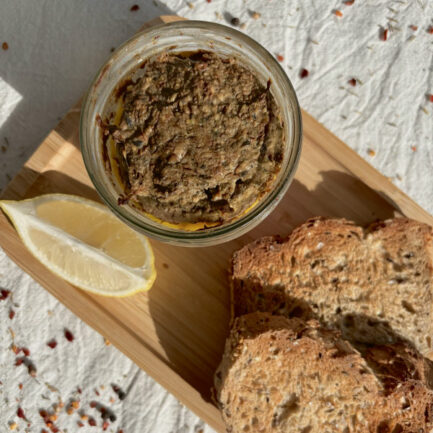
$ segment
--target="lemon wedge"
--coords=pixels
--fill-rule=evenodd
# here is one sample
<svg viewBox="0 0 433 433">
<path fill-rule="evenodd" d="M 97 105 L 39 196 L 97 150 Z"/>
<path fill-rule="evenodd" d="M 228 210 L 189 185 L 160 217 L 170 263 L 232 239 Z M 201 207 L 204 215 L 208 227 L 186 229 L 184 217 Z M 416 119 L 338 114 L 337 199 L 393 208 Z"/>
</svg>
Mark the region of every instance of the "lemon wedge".
<svg viewBox="0 0 433 433">
<path fill-rule="evenodd" d="M 121 297 L 150 289 L 156 277 L 153 252 L 148 239 L 134 231 L 118 219 L 102 204 L 76 196 L 61 194 L 49 194 L 22 201 L 0 201 L 0 206 L 12 222 L 26 247 L 38 260 L 59 277 L 80 288 L 100 295 Z"/>
</svg>

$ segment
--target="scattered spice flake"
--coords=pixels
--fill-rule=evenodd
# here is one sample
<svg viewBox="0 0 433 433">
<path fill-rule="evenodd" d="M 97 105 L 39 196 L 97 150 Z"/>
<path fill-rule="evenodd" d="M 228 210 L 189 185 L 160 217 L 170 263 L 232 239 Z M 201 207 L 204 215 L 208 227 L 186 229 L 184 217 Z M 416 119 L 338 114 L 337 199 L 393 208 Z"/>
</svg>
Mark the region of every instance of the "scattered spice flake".
<svg viewBox="0 0 433 433">
<path fill-rule="evenodd" d="M 108 339 L 104 338 L 104 342 L 106 346 L 110 346 L 111 344 L 111 343 Z"/>
<path fill-rule="evenodd" d="M 309 71 L 307 69 L 303 68 L 300 73 L 300 78 L 303 78 L 301 79 L 308 77 L 309 73 Z"/>
<path fill-rule="evenodd" d="M 115 393 L 117 394 L 119 399 L 122 400 L 126 397 L 126 393 L 118 386 L 114 384 L 112 384 L 112 388 Z"/>
<path fill-rule="evenodd" d="M 72 415 L 74 413 L 74 409 L 72 407 L 68 407 L 66 411 L 67 415 Z"/>
<path fill-rule="evenodd" d="M 114 397 L 110 397 L 109 401 L 110 403 L 114 403 L 115 401 Z"/>
<path fill-rule="evenodd" d="M 11 430 L 15 430 L 17 428 L 18 424 L 15 422 L 13 422 L 9 424 L 10 431 Z"/>
<path fill-rule="evenodd" d="M 433 34 L 433 26 L 430 26 L 427 31 L 429 34 Z"/>
<path fill-rule="evenodd" d="M 88 424 L 91 426 L 96 426 L 96 422 L 94 418 L 90 418 L 88 421 Z"/>
<path fill-rule="evenodd" d="M 373 149 L 369 149 L 368 148 L 367 153 L 370 157 L 374 157 L 376 154 L 376 153 Z"/>
<path fill-rule="evenodd" d="M 15 365 L 15 366 L 19 366 L 23 364 L 23 360 L 22 358 L 18 358 L 17 360 L 16 358 Z"/>
<path fill-rule="evenodd" d="M 417 147 L 415 146 L 411 146 L 411 150 L 414 152 L 418 151 L 417 150 Z"/>
<path fill-rule="evenodd" d="M 103 431 L 107 431 L 106 430 L 109 426 L 109 425 L 108 421 L 104 421 L 102 425 Z"/>
<path fill-rule="evenodd" d="M 194 7 L 194 4 L 190 2 L 187 2 L 188 7 L 191 9 L 195 8 Z"/>
<path fill-rule="evenodd" d="M 24 354 L 26 357 L 30 356 L 30 352 L 28 348 L 23 347 L 23 348 L 20 349 Z"/>
<path fill-rule="evenodd" d="M 409 26 L 411 30 L 416 31 L 418 30 L 418 26 L 415 25 L 411 25 Z"/>
<path fill-rule="evenodd" d="M 354 78 L 353 78 L 349 80 L 348 83 L 353 86 L 356 86 L 357 82 L 358 81 Z"/>
<path fill-rule="evenodd" d="M 12 309 L 10 309 L 9 312 L 9 319 L 11 320 L 13 319 L 15 315 L 15 311 Z"/>
<path fill-rule="evenodd" d="M 123 430 L 124 429 L 120 429 L 119 428 L 118 433 L 124 433 Z"/>
<path fill-rule="evenodd" d="M 82 393 L 82 389 L 79 387 L 77 387 L 77 391 L 80 395 Z"/>
<path fill-rule="evenodd" d="M 17 411 L 17 415 L 18 417 L 23 419 L 26 420 L 26 419 L 23 409 L 20 407 L 18 407 Z"/>
<path fill-rule="evenodd" d="M 284 57 L 282 55 L 278 54 L 277 53 L 276 57 L 279 62 L 283 62 L 284 61 Z"/>
<path fill-rule="evenodd" d="M 50 340 L 47 344 L 47 346 L 51 348 L 52 349 L 54 349 L 57 345 L 57 341 L 54 339 Z"/>
<path fill-rule="evenodd" d="M 246 28 L 246 23 L 242 23 L 240 26 L 240 29 L 243 30 Z"/>
<path fill-rule="evenodd" d="M 41 433 L 48 433 L 48 431 L 44 429 L 43 430 L 42 428 Z"/>
<path fill-rule="evenodd" d="M 98 404 L 94 401 L 91 401 L 89 405 L 90 405 L 91 408 L 95 408 L 97 405 Z"/>
<path fill-rule="evenodd" d="M 388 37 L 388 29 L 384 29 L 382 33 L 382 39 L 383 41 L 387 41 Z"/>
<path fill-rule="evenodd" d="M 72 342 L 74 339 L 74 335 L 67 329 L 64 330 L 64 335 L 66 339 L 70 342 Z"/>
<path fill-rule="evenodd" d="M 234 26 L 239 26 L 240 24 L 240 19 L 236 17 L 233 17 L 230 22 L 232 22 L 230 23 Z"/>
<path fill-rule="evenodd" d="M 206 3 L 211 3 L 213 1 L 211 0 L 205 0 L 208 2 Z"/>
<path fill-rule="evenodd" d="M 9 46 L 7 42 L 3 42 L 2 44 L 2 48 L 5 52 L 6 51 L 9 49 Z"/>
<path fill-rule="evenodd" d="M 57 418 L 58 418 L 56 414 L 53 414 L 49 416 L 49 420 L 53 422 L 57 420 Z"/>
<path fill-rule="evenodd" d="M 94 393 L 98 396 L 100 396 L 100 394 L 98 390 L 96 389 L 94 389 Z"/>
<path fill-rule="evenodd" d="M 139 5 L 135 4 L 132 6 L 131 6 L 130 10 L 131 12 L 135 12 L 139 10 L 140 9 Z"/>
<path fill-rule="evenodd" d="M 28 366 L 28 372 L 31 377 L 36 377 L 36 374 L 37 372 L 35 367 L 31 362 Z"/>
<path fill-rule="evenodd" d="M 345 3 L 344 4 L 347 6 L 352 6 L 355 2 L 355 0 L 347 0 L 343 2 Z"/>
<path fill-rule="evenodd" d="M 10 291 L 6 289 L 1 289 L 0 294 L 1 294 L 0 299 L 1 300 L 6 300 L 10 294 Z"/>
<path fill-rule="evenodd" d="M 334 13 L 336 16 L 340 18 L 343 17 L 343 13 L 339 10 L 335 10 Z"/>
<path fill-rule="evenodd" d="M 251 15 L 251 16 L 254 20 L 258 20 L 261 16 L 261 14 L 259 12 L 253 11 Z"/>
<path fill-rule="evenodd" d="M 23 384 L 21 383 L 20 382 L 18 386 L 21 391 L 23 388 Z"/>
<path fill-rule="evenodd" d="M 72 408 L 77 409 L 79 408 L 80 404 L 81 403 L 77 400 L 73 401 L 70 404 Z"/>
<path fill-rule="evenodd" d="M 424 107 L 421 107 L 422 111 L 426 114 L 429 115 L 429 111 Z"/>
<path fill-rule="evenodd" d="M 433 104 L 433 94 L 430 94 L 428 98 L 430 102 L 432 102 Z"/>
<path fill-rule="evenodd" d="M 115 47 L 111 47 L 110 50 L 110 52 L 114 52 L 115 51 Z"/>
<path fill-rule="evenodd" d="M 84 414 L 83 413 L 80 417 L 80 419 L 84 421 L 88 420 L 88 416 Z"/>
<path fill-rule="evenodd" d="M 79 428 L 84 427 L 84 425 L 81 421 L 77 421 L 78 428 L 79 427 L 81 427 Z"/>
</svg>

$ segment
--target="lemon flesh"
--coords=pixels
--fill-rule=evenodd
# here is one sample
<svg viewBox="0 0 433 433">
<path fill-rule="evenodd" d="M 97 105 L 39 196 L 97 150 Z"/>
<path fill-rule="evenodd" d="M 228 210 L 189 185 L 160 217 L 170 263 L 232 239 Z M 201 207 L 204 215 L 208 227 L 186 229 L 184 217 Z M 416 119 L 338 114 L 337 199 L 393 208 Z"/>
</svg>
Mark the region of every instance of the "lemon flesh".
<svg viewBox="0 0 433 433">
<path fill-rule="evenodd" d="M 105 296 L 127 296 L 137 292 L 150 289 L 156 277 L 153 253 L 148 239 L 136 232 L 119 220 L 104 206 L 96 202 L 72 195 L 58 194 L 49 194 L 22 201 L 0 201 L 0 206 L 12 221 L 23 242 L 32 254 L 51 271 L 79 288 Z"/>
</svg>

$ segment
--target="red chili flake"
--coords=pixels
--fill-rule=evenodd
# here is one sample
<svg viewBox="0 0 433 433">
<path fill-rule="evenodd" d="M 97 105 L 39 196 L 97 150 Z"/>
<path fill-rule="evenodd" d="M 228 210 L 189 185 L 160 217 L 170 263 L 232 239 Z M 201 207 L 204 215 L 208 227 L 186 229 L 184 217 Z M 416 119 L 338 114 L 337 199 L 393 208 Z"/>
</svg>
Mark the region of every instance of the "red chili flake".
<svg viewBox="0 0 433 433">
<path fill-rule="evenodd" d="M 433 26 L 430 26 L 427 31 L 429 34 L 433 34 Z"/>
<path fill-rule="evenodd" d="M 82 389 L 79 387 L 77 387 L 77 392 L 81 394 L 82 393 Z"/>
<path fill-rule="evenodd" d="M 300 73 L 300 78 L 304 78 L 308 77 L 309 73 L 309 71 L 307 69 L 303 68 Z"/>
<path fill-rule="evenodd" d="M 53 433 L 57 433 L 59 432 L 59 428 L 53 425 L 51 428 L 51 432 Z"/>
<path fill-rule="evenodd" d="M 417 147 L 415 146 L 411 146 L 411 150 L 414 152 L 418 151 L 417 150 Z"/>
<path fill-rule="evenodd" d="M 139 10 L 140 9 L 139 5 L 135 4 L 132 6 L 131 5 L 130 11 L 134 12 Z"/>
<path fill-rule="evenodd" d="M 104 423 L 102 425 L 103 431 L 107 431 L 106 430 L 109 426 L 109 425 L 108 421 L 104 421 Z"/>
<path fill-rule="evenodd" d="M 388 29 L 384 29 L 382 35 L 383 42 L 384 40 L 385 42 L 388 38 Z"/>
<path fill-rule="evenodd" d="M 411 30 L 416 31 L 418 30 L 418 26 L 414 25 L 412 25 L 410 26 Z"/>
<path fill-rule="evenodd" d="M 353 78 L 349 80 L 348 83 L 353 86 L 356 86 L 357 82 L 355 78 Z"/>
<path fill-rule="evenodd" d="M 3 42 L 2 45 L 2 49 L 6 51 L 6 49 L 7 51 L 9 47 L 7 42 Z"/>
<path fill-rule="evenodd" d="M 284 57 L 282 55 L 278 54 L 277 56 L 276 54 L 276 57 L 279 62 L 283 62 L 284 61 Z"/>
<path fill-rule="evenodd" d="M 22 358 L 18 358 L 17 360 L 16 358 L 15 365 L 15 366 L 19 366 L 23 363 L 23 359 Z"/>
<path fill-rule="evenodd" d="M 43 430 L 42 428 L 41 433 L 48 433 L 48 431 L 44 429 Z"/>
<path fill-rule="evenodd" d="M 11 320 L 13 319 L 15 315 L 15 311 L 12 309 L 10 309 L 9 312 L 9 319 Z"/>
<path fill-rule="evenodd" d="M 429 97 L 429 101 L 433 103 L 433 94 L 430 94 Z"/>
<path fill-rule="evenodd" d="M 47 344 L 47 346 L 51 348 L 52 349 L 54 349 L 57 345 L 57 341 L 54 339 L 50 340 Z"/>
<path fill-rule="evenodd" d="M 48 415 L 47 411 L 42 409 L 39 411 L 39 413 L 42 418 L 46 418 Z"/>
<path fill-rule="evenodd" d="M 344 4 L 347 6 L 352 6 L 355 2 L 355 0 L 347 0 L 343 2 L 345 3 Z"/>
<path fill-rule="evenodd" d="M 17 415 L 19 418 L 26 419 L 23 409 L 20 407 L 18 407 L 17 411 Z"/>
<path fill-rule="evenodd" d="M 64 332 L 65 338 L 70 342 L 72 342 L 74 339 L 74 337 L 72 333 L 67 329 L 65 329 Z"/>
<path fill-rule="evenodd" d="M 211 3 L 213 1 L 211 0 L 205 0 L 208 2 L 206 3 Z"/>
<path fill-rule="evenodd" d="M 94 389 L 95 394 L 98 396 L 100 396 L 100 394 L 98 390 L 96 389 Z"/>
<path fill-rule="evenodd" d="M 96 426 L 96 422 L 94 418 L 90 418 L 88 421 L 88 424 L 91 426 Z"/>
<path fill-rule="evenodd" d="M 90 407 L 93 408 L 95 408 L 97 406 L 97 402 L 93 401 L 90 402 Z"/>
<path fill-rule="evenodd" d="M 84 427 L 84 424 L 80 421 L 78 421 L 77 423 L 78 427 L 81 427 L 79 428 Z"/>
<path fill-rule="evenodd" d="M 21 391 L 23 388 L 23 384 L 21 383 L 20 382 L 18 386 Z"/>
<path fill-rule="evenodd" d="M 118 433 L 124 433 L 123 430 L 124 429 L 120 429 L 119 428 Z"/>
<path fill-rule="evenodd" d="M 29 364 L 28 367 L 28 372 L 31 377 L 35 377 L 36 375 L 36 369 L 33 364 Z"/>
<path fill-rule="evenodd" d="M 0 300 L 6 300 L 10 294 L 10 291 L 5 289 L 1 289 L 0 294 L 1 292 Z"/>
<path fill-rule="evenodd" d="M 21 349 L 26 357 L 30 356 L 30 352 L 28 348 L 23 347 L 22 349 L 21 347 Z"/>
<path fill-rule="evenodd" d="M 343 13 L 339 10 L 335 10 L 334 13 L 336 16 L 341 18 L 342 16 L 343 18 Z"/>
</svg>

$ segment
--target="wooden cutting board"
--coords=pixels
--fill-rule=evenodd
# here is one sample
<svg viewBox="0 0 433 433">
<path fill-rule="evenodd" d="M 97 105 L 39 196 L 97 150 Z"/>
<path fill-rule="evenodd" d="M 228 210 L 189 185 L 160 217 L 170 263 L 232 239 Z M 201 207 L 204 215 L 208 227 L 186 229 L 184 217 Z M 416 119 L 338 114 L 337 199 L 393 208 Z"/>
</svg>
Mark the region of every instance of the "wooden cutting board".
<svg viewBox="0 0 433 433">
<path fill-rule="evenodd" d="M 221 357 L 225 338 L 228 332 L 229 310 L 229 297 L 226 271 L 232 252 L 252 240 L 265 235 L 275 234 L 286 235 L 296 226 L 308 218 L 317 215 L 345 217 L 362 224 L 399 215 L 404 215 L 433 225 L 433 217 L 416 204 L 388 180 L 309 115 L 303 112 L 304 134 L 302 157 L 296 176 L 289 190 L 277 208 L 263 223 L 239 239 L 214 247 L 192 249 L 169 246 L 156 241 L 152 242 L 156 257 L 158 277 L 150 292 L 122 299 L 104 298 L 81 291 L 52 274 L 27 251 L 5 216 L 0 213 L 0 245 L 14 261 L 79 317 L 99 332 L 187 406 L 219 432 L 225 431 L 217 408 L 210 402 L 210 390 L 214 371 Z M 80 109 L 78 104 L 64 118 L 43 142 L 3 193 L 3 198 L 14 199 L 26 198 L 46 193 L 71 193 L 99 200 L 85 170 L 79 148 L 78 130 Z M 172 16 L 163 16 L 146 24 L 144 27 L 180 19 Z"/>
</svg>

